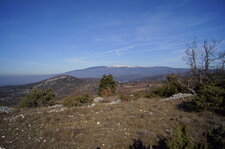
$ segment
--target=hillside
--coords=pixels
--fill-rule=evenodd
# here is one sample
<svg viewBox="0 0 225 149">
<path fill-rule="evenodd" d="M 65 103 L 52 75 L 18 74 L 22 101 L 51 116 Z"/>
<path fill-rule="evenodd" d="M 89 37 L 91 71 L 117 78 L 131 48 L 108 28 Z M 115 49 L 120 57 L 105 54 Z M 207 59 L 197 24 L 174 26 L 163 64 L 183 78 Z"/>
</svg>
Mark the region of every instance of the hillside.
<svg viewBox="0 0 225 149">
<path fill-rule="evenodd" d="M 30 91 L 37 88 L 44 89 L 52 89 L 56 94 L 56 99 L 60 99 L 66 96 L 74 95 L 86 92 L 94 94 L 97 92 L 98 80 L 99 79 L 80 79 L 70 76 L 66 75 L 63 75 L 54 77 L 38 82 L 24 85 L 12 86 L 8 86 L 0 87 L 0 104 L 3 105 L 12 105 L 16 104 L 19 99 L 24 96 Z"/>
<path fill-rule="evenodd" d="M 176 132 L 175 127 L 179 124 L 185 124 L 190 128 L 191 136 L 195 142 L 200 142 L 204 138 L 203 133 L 213 128 L 225 123 L 225 117 L 216 114 L 212 112 L 191 113 L 182 111 L 176 107 L 181 103 L 190 99 L 184 99 L 168 101 L 163 101 L 160 99 L 151 99 L 141 98 L 134 100 L 112 105 L 107 105 L 103 103 L 100 103 L 95 106 L 86 106 L 82 107 L 66 108 L 59 105 L 51 107 L 39 108 L 23 110 L 16 110 L 8 114 L 0 115 L 0 147 L 4 147 L 8 149 L 24 148 L 25 149 L 36 148 L 34 149 L 53 148 L 66 149 L 70 148 L 83 149 L 95 149 L 98 147 L 102 149 L 128 149 L 133 143 L 133 139 L 142 139 L 145 145 L 157 145 L 161 139 L 169 137 Z"/>
</svg>

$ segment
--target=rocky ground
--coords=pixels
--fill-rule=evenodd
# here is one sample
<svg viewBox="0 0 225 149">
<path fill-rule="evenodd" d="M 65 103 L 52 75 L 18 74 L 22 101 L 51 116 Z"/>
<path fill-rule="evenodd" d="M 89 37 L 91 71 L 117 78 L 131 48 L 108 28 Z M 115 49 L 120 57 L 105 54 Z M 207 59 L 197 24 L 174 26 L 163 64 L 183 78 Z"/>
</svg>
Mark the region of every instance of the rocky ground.
<svg viewBox="0 0 225 149">
<path fill-rule="evenodd" d="M 22 110 L 17 110 L 15 109 L 7 113 L 1 113 L 0 124 L 0 147 L 8 149 L 28 148 L 42 149 L 53 148 L 68 149 L 72 148 L 81 149 L 95 149 L 99 147 L 102 149 L 128 149 L 133 142 L 133 139 L 141 139 L 147 145 L 156 145 L 161 138 L 167 138 L 171 136 L 175 129 L 174 129 L 179 123 L 189 126 L 193 140 L 197 142 L 203 139 L 202 133 L 212 128 L 225 123 L 225 117 L 216 114 L 211 112 L 189 113 L 178 108 L 178 105 L 184 101 L 190 100 L 191 97 L 183 97 L 178 99 L 177 96 L 182 96 L 177 94 L 173 100 L 152 99 L 142 98 L 130 101 L 115 103 L 117 104 L 96 103 L 92 106 L 66 108 L 60 105 L 56 105 L 51 107 Z"/>
</svg>

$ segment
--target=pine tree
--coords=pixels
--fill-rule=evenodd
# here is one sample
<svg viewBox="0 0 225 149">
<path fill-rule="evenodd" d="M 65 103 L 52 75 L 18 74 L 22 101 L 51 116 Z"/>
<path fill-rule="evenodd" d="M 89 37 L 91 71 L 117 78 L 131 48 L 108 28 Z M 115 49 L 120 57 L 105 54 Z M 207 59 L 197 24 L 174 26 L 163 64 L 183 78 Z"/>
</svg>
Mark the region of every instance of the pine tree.
<svg viewBox="0 0 225 149">
<path fill-rule="evenodd" d="M 103 75 L 102 79 L 100 80 L 99 89 L 99 95 L 108 96 L 113 94 L 114 92 L 115 94 L 116 86 L 116 82 L 111 74 L 107 75 Z"/>
</svg>

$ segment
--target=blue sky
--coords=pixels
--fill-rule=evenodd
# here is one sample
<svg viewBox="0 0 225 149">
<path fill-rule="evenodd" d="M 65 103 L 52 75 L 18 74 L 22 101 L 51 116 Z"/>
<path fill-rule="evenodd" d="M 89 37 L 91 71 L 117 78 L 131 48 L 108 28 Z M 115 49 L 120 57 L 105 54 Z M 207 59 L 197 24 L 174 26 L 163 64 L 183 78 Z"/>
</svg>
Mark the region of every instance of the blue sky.
<svg viewBox="0 0 225 149">
<path fill-rule="evenodd" d="M 225 0 L 115 0 L 15 0 L 0 0 L 0 74 L 48 74 L 57 73 L 94 66 L 103 65 L 126 65 L 149 66 L 158 66 L 187 67 L 182 59 L 185 50 L 188 44 L 196 37 L 201 41 L 205 39 L 213 39 L 225 40 Z"/>
</svg>

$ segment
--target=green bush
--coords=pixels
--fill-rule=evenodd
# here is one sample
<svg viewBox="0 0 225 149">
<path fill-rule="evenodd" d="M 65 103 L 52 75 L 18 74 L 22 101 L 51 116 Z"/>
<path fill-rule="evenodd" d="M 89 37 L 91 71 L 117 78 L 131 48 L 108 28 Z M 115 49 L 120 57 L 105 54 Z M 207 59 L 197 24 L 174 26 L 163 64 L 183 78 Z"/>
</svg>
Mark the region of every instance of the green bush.
<svg viewBox="0 0 225 149">
<path fill-rule="evenodd" d="M 176 131 L 176 132 L 171 138 L 166 141 L 166 144 L 169 149 L 194 149 L 195 147 L 190 136 L 188 127 L 185 125 L 181 126 L 177 126 Z"/>
<path fill-rule="evenodd" d="M 184 88 L 178 80 L 177 76 L 175 75 L 170 75 L 169 77 L 168 75 L 166 82 L 163 86 L 158 88 L 154 91 L 153 90 L 153 94 L 155 94 L 159 96 L 165 97 L 169 97 L 173 95 L 173 94 L 182 93 L 180 92 L 185 92 L 185 89 Z"/>
<path fill-rule="evenodd" d="M 173 137 L 172 137 L 166 141 L 166 148 L 173 149 L 225 149 L 225 127 L 221 127 L 215 128 L 212 130 L 208 132 L 203 134 L 203 135 L 205 138 L 205 140 L 200 143 L 194 143 L 191 138 L 189 132 L 189 130 L 186 125 L 182 125 L 184 126 L 179 126 L 178 125 L 177 130 Z"/>
<path fill-rule="evenodd" d="M 169 138 L 161 138 L 157 145 L 153 146 L 150 145 L 146 146 L 143 144 L 142 140 L 138 139 L 139 140 L 133 140 L 133 144 L 128 147 L 131 149 L 147 149 L 152 148 L 173 149 L 225 149 L 225 127 L 223 126 L 216 128 L 206 133 L 203 133 L 204 139 L 204 140 L 199 143 L 197 142 L 193 142 L 191 136 L 190 137 L 190 132 L 187 126 L 185 125 L 177 125 L 176 130 L 176 132 Z"/>
<path fill-rule="evenodd" d="M 44 106 L 48 106 L 53 105 L 54 101 L 53 100 L 55 96 L 54 92 L 50 89 L 46 90 L 36 89 L 34 90 L 33 90 L 27 95 L 23 98 L 19 104 L 20 107 L 22 108 L 39 107 Z"/>
<path fill-rule="evenodd" d="M 225 112 L 225 90 L 223 87 L 214 85 L 203 84 L 199 86 L 197 91 L 197 95 L 191 102 L 187 103 L 187 107 L 189 111 L 203 111 L 208 110 L 212 111 Z"/>
<path fill-rule="evenodd" d="M 99 93 L 99 95 L 106 96 L 108 96 L 115 93 L 116 87 L 116 82 L 111 74 L 107 75 L 103 75 L 102 79 L 100 80 L 99 89 L 98 87 Z"/>
<path fill-rule="evenodd" d="M 74 97 L 68 97 L 64 98 L 62 104 L 67 107 L 80 106 L 85 105 L 83 104 L 91 103 L 92 101 L 89 96 L 90 95 L 85 94 L 87 95 L 78 96 Z"/>
</svg>

